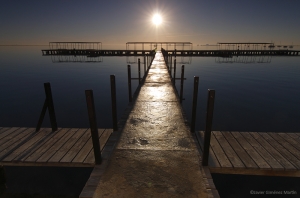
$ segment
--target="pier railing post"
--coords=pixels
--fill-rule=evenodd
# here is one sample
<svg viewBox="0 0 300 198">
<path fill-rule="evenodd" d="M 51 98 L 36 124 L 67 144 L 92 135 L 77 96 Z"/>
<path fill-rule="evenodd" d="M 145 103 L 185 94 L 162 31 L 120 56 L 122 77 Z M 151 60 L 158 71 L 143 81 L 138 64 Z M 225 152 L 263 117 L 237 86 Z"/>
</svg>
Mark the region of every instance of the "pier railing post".
<svg viewBox="0 0 300 198">
<path fill-rule="evenodd" d="M 175 82 L 176 80 L 175 81 L 176 77 L 176 59 L 174 59 L 174 70 L 173 79 L 173 83 L 175 86 Z"/>
<path fill-rule="evenodd" d="M 36 131 L 39 131 L 41 127 L 43 121 L 47 108 L 48 108 L 50 120 L 51 125 L 52 129 L 52 131 L 56 131 L 58 127 L 57 126 L 56 118 L 55 113 L 53 101 L 51 87 L 50 83 L 48 82 L 49 83 L 44 83 L 44 88 L 46 97 L 42 110 L 36 129 Z"/>
<path fill-rule="evenodd" d="M 172 55 L 170 55 L 170 74 L 172 77 Z"/>
<path fill-rule="evenodd" d="M 139 85 L 141 82 L 141 75 L 140 62 L 140 57 L 138 60 L 138 71 Z"/>
<path fill-rule="evenodd" d="M 198 90 L 199 78 L 198 76 L 194 76 L 194 84 L 193 97 L 192 110 L 191 125 L 190 132 L 194 133 L 195 131 L 195 121 L 196 117 L 197 103 Z"/>
<path fill-rule="evenodd" d="M 184 65 L 182 65 L 181 72 L 181 79 L 180 94 L 180 103 L 182 103 L 183 97 L 183 90 L 184 76 Z"/>
<path fill-rule="evenodd" d="M 203 151 L 202 164 L 203 166 L 207 166 L 208 164 L 209 151 L 211 135 L 212 123 L 214 106 L 215 94 L 215 90 L 208 90 L 207 110 L 206 117 L 206 125 L 204 137 L 204 147 Z"/>
<path fill-rule="evenodd" d="M 146 73 L 146 56 L 144 56 L 144 77 Z"/>
<path fill-rule="evenodd" d="M 93 95 L 93 91 L 91 90 L 85 90 L 86 99 L 88 111 L 89 120 L 91 133 L 92 140 L 94 153 L 95 160 L 95 164 L 101 164 L 102 159 L 101 158 L 101 154 L 99 138 L 98 131 L 97 123 L 96 118 L 95 108 Z"/>
<path fill-rule="evenodd" d="M 113 130 L 116 131 L 118 130 L 117 119 L 117 112 L 116 95 L 116 90 L 115 75 L 110 75 L 111 90 L 111 94 L 112 110 L 112 116 L 113 126 Z"/>
<path fill-rule="evenodd" d="M 129 98 L 129 102 L 132 102 L 132 97 L 131 82 L 131 67 L 132 66 L 128 65 L 128 90 Z"/>
</svg>

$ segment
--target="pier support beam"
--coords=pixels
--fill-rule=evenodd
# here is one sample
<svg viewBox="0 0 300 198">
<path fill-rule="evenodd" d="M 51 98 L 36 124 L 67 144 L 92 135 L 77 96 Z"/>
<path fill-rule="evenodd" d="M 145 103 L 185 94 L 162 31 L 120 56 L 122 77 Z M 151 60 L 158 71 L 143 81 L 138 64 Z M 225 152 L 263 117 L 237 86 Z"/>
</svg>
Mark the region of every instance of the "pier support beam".
<svg viewBox="0 0 300 198">
<path fill-rule="evenodd" d="M 112 116 L 113 126 L 113 130 L 116 131 L 118 130 L 117 119 L 117 111 L 116 94 L 116 88 L 115 75 L 111 75 L 110 77 L 111 89 L 111 95 L 112 111 Z"/>
<path fill-rule="evenodd" d="M 204 137 L 204 146 L 202 160 L 202 165 L 204 166 L 208 166 L 209 149 L 210 145 L 211 133 L 212 124 L 213 114 L 214 104 L 215 94 L 215 90 L 208 90 L 207 110 L 206 119 L 206 125 Z"/>
<path fill-rule="evenodd" d="M 90 126 L 91 134 L 93 145 L 94 154 L 95 160 L 95 164 L 101 164 L 102 160 L 101 155 L 100 145 L 98 131 L 97 123 L 96 118 L 95 108 L 93 95 L 93 91 L 91 90 L 85 90 L 86 99 L 88 111 L 89 120 Z"/>
</svg>

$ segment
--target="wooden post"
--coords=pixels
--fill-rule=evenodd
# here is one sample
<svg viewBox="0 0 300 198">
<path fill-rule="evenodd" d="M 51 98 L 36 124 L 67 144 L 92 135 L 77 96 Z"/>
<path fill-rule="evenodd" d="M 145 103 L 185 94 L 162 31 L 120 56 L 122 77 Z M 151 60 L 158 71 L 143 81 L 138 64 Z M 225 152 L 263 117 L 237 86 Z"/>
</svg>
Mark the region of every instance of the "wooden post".
<svg viewBox="0 0 300 198">
<path fill-rule="evenodd" d="M 116 131 L 118 130 L 117 119 L 117 112 L 116 95 L 116 90 L 115 75 L 110 75 L 111 90 L 111 94 L 112 110 L 112 116 L 113 126 L 113 130 Z"/>
<path fill-rule="evenodd" d="M 194 76 L 194 84 L 193 97 L 192 110 L 191 125 L 190 132 L 194 133 L 195 131 L 195 121 L 196 117 L 197 103 L 198 90 L 199 78 L 198 76 Z"/>
<path fill-rule="evenodd" d="M 131 68 L 129 64 L 128 67 L 128 90 L 129 98 L 129 102 L 132 102 L 132 98 L 131 83 Z"/>
<path fill-rule="evenodd" d="M 95 158 L 95 164 L 101 164 L 102 159 L 101 158 L 100 142 L 99 141 L 98 129 L 96 120 L 96 116 L 94 103 L 93 92 L 92 90 L 85 90 L 86 99 L 88 111 L 89 120 L 90 126 L 91 134 L 93 145 L 94 154 Z"/>
<path fill-rule="evenodd" d="M 141 76 L 140 63 L 140 57 L 138 60 L 138 71 L 139 85 L 141 82 Z"/>
<path fill-rule="evenodd" d="M 52 131 L 56 131 L 57 129 L 57 125 L 55 113 L 53 101 L 52 96 L 51 87 L 50 83 L 44 83 L 44 87 L 46 96 L 47 103 L 49 114 L 51 124 L 52 128 Z"/>
<path fill-rule="evenodd" d="M 184 75 L 184 65 L 182 65 L 181 74 L 181 79 L 180 94 L 180 103 L 182 103 L 183 97 L 183 89 Z"/>
<path fill-rule="evenodd" d="M 204 145 L 202 161 L 202 165 L 204 166 L 208 166 L 209 149 L 210 145 L 211 133 L 212 123 L 214 106 L 215 92 L 215 90 L 208 90 L 207 110 L 206 119 L 206 125 L 204 137 Z"/>
<path fill-rule="evenodd" d="M 146 73 L 146 56 L 144 56 L 144 77 Z"/>
<path fill-rule="evenodd" d="M 56 131 L 58 127 L 57 126 L 56 118 L 55 113 L 53 101 L 52 96 L 51 87 L 50 83 L 44 83 L 44 87 L 46 98 L 43 106 L 42 111 L 40 115 L 36 129 L 36 131 L 39 131 L 41 127 L 43 121 L 47 108 L 48 108 L 50 120 L 51 125 L 52 129 L 52 131 Z"/>
<path fill-rule="evenodd" d="M 40 115 L 36 129 L 36 132 L 40 130 L 44 117 L 47 109 L 47 99 L 45 99 L 41 114 Z"/>
<path fill-rule="evenodd" d="M 172 77 L 172 55 L 170 55 L 170 74 Z"/>
<path fill-rule="evenodd" d="M 174 68 L 173 81 L 174 87 L 176 83 L 175 84 L 176 79 L 175 81 L 176 77 L 176 59 L 174 59 Z"/>
</svg>

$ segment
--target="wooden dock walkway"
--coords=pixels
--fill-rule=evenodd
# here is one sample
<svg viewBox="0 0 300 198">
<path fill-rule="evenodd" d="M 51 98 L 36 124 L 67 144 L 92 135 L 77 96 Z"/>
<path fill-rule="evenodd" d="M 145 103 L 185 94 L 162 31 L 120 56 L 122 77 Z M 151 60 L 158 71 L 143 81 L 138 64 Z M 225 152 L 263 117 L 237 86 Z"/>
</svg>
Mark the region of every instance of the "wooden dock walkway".
<svg viewBox="0 0 300 198">
<path fill-rule="evenodd" d="M 0 165 L 6 166 L 10 165 L 13 166 L 55 166 L 78 167 L 91 167 L 95 166 L 95 161 L 91 136 L 90 129 L 86 128 L 60 128 L 54 132 L 49 128 L 43 128 L 37 132 L 35 128 L 1 127 L 0 130 Z M 110 136 L 113 130 L 111 129 L 99 129 L 98 131 L 100 144 L 102 151 L 107 140 Z"/>
<path fill-rule="evenodd" d="M 213 131 L 211 137 L 208 166 L 212 173 L 237 174 L 260 175 L 300 177 L 300 133 L 286 133 L 264 132 L 235 132 Z M 203 150 L 204 135 L 204 131 L 196 132 L 201 147 Z"/>
<path fill-rule="evenodd" d="M 190 132 L 189 128 L 183 116 L 182 110 L 161 52 L 157 52 L 150 68 L 140 88 L 137 96 L 131 104 L 131 108 L 127 116 L 119 130 L 114 132 L 111 137 L 117 134 L 120 136 L 112 141 L 108 140 L 108 144 L 113 146 L 112 154 L 103 156 L 102 164 L 95 167 L 80 196 L 81 198 L 96 197 L 219 197 L 209 172 L 205 171 L 201 165 L 201 158 L 197 146 L 197 141 Z"/>
</svg>

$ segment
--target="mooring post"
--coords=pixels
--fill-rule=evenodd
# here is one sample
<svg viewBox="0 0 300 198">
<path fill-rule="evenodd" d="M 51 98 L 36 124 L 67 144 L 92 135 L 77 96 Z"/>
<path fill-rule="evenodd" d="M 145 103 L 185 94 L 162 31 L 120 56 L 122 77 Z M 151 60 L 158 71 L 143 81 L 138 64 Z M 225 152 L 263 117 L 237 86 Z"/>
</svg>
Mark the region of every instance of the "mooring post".
<svg viewBox="0 0 300 198">
<path fill-rule="evenodd" d="M 172 77 L 172 55 L 170 55 L 170 74 Z"/>
<path fill-rule="evenodd" d="M 176 77 L 176 59 L 174 59 L 174 70 L 173 79 L 173 83 L 175 86 L 175 82 L 176 80 L 175 81 Z"/>
<path fill-rule="evenodd" d="M 182 65 L 181 72 L 181 79 L 180 94 L 180 103 L 182 103 L 183 97 L 183 90 L 184 76 L 184 65 Z"/>
<path fill-rule="evenodd" d="M 129 98 L 129 102 L 132 102 L 132 98 L 131 83 L 131 67 L 132 66 L 128 65 L 128 90 Z"/>
<path fill-rule="evenodd" d="M 139 85 L 141 82 L 141 75 L 140 62 L 140 57 L 138 60 L 138 71 Z"/>
<path fill-rule="evenodd" d="M 144 56 L 144 77 L 146 73 L 146 56 Z"/>
<path fill-rule="evenodd" d="M 44 117 L 46 113 L 47 107 L 47 99 L 45 99 L 41 114 L 40 115 L 36 128 L 36 132 L 38 132 L 40 130 Z"/>
<path fill-rule="evenodd" d="M 190 132 L 194 133 L 195 131 L 195 121 L 196 117 L 197 103 L 198 90 L 199 78 L 198 76 L 194 76 L 194 86 L 193 95 L 192 110 L 191 125 Z"/>
<path fill-rule="evenodd" d="M 94 154 L 95 160 L 95 164 L 101 164 L 102 159 L 101 158 L 101 154 L 99 138 L 98 131 L 97 123 L 96 118 L 95 108 L 93 95 L 93 91 L 91 90 L 85 90 L 86 99 L 88 111 L 89 120 L 90 126 L 91 134 L 93 145 Z"/>
<path fill-rule="evenodd" d="M 116 131 L 118 130 L 117 121 L 117 112 L 116 95 L 116 90 L 115 75 L 110 75 L 111 90 L 111 94 L 112 110 L 112 114 L 113 126 L 113 130 Z"/>
<path fill-rule="evenodd" d="M 203 166 L 207 166 L 208 165 L 209 149 L 210 145 L 211 133 L 212 123 L 214 106 L 215 94 L 215 90 L 208 90 L 207 110 L 206 117 L 206 125 L 204 137 L 204 147 L 203 151 L 202 164 Z"/>
<path fill-rule="evenodd" d="M 56 131 L 57 129 L 57 125 L 55 113 L 53 101 L 51 89 L 51 86 L 49 82 L 48 83 L 44 83 L 44 87 L 46 96 L 47 105 L 49 113 L 50 120 L 52 129 L 52 131 Z"/>
</svg>

